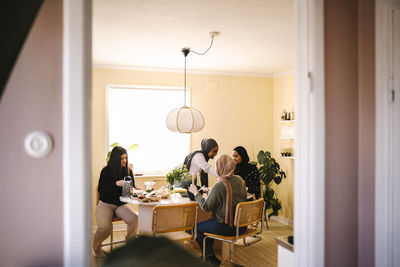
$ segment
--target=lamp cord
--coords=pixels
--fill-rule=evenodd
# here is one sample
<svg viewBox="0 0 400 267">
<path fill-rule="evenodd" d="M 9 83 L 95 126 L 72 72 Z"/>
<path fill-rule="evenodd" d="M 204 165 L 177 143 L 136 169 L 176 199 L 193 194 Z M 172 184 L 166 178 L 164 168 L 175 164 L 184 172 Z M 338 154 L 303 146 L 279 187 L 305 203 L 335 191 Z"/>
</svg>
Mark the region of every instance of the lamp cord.
<svg viewBox="0 0 400 267">
<path fill-rule="evenodd" d="M 186 55 L 184 58 L 184 106 L 186 106 Z"/>
<path fill-rule="evenodd" d="M 210 45 L 206 51 L 202 53 L 197 52 L 188 48 L 183 48 L 182 51 L 184 54 L 184 106 L 186 106 L 186 58 L 190 51 L 198 55 L 203 55 L 207 53 L 211 48 L 213 44 L 214 36 L 212 36 Z"/>
<path fill-rule="evenodd" d="M 199 55 L 203 55 L 207 53 L 211 48 L 213 44 L 214 37 L 212 37 L 211 40 L 211 42 L 209 47 L 205 52 L 201 53 L 197 52 L 193 50 L 191 50 L 189 51 Z"/>
</svg>

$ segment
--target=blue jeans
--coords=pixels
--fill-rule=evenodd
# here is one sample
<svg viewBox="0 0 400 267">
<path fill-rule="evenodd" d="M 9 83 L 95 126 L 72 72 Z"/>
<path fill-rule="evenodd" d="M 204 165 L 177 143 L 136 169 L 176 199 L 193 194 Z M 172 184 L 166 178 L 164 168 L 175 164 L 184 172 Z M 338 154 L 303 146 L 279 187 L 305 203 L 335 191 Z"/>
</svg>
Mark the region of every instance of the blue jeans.
<svg viewBox="0 0 400 267">
<path fill-rule="evenodd" d="M 203 248 L 204 233 L 211 233 L 220 235 L 233 236 L 236 234 L 236 228 L 234 227 L 230 227 L 224 223 L 220 223 L 213 219 L 210 219 L 210 220 L 198 223 L 197 226 L 197 235 L 196 240 L 200 247 L 202 252 Z M 207 237 L 205 250 L 205 256 L 207 257 L 211 256 L 215 254 L 213 248 L 214 239 L 208 238 Z M 247 227 L 242 227 L 238 229 L 240 234 L 244 232 L 245 231 Z"/>
</svg>

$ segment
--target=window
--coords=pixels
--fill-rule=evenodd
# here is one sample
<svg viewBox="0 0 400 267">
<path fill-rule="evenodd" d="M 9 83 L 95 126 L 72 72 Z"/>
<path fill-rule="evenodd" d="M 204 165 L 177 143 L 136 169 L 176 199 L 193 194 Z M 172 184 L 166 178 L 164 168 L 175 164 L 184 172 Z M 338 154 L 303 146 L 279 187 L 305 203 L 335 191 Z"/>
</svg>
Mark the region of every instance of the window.
<svg viewBox="0 0 400 267">
<path fill-rule="evenodd" d="M 133 143 L 139 144 L 139 148 L 134 150 L 128 150 L 129 162 L 133 164 L 134 173 L 151 174 L 163 174 L 177 166 L 183 163 L 185 156 L 189 153 L 190 145 L 190 134 L 185 134 L 172 132 L 166 128 L 166 118 L 169 112 L 174 108 L 180 107 L 183 103 L 184 93 L 182 88 L 168 87 L 156 87 L 111 85 L 107 87 L 108 129 L 108 143 L 111 144 L 117 142 L 126 149 Z M 190 99 L 187 89 L 187 99 Z"/>
</svg>

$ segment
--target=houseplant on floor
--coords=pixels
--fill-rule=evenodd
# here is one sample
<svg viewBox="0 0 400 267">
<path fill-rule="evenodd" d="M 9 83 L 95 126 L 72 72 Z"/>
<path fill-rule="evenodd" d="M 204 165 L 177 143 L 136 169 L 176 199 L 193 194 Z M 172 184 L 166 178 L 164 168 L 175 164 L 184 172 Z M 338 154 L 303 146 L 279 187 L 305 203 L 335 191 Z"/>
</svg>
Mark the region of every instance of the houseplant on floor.
<svg viewBox="0 0 400 267">
<path fill-rule="evenodd" d="M 280 167 L 277 161 L 272 157 L 270 152 L 261 150 L 257 156 L 257 162 L 251 162 L 257 165 L 260 173 L 260 178 L 264 183 L 263 198 L 264 196 L 266 210 L 272 210 L 268 215 L 268 219 L 272 216 L 277 216 L 278 212 L 281 208 L 281 203 L 278 198 L 276 193 L 272 187 L 274 183 L 278 185 L 281 183 L 282 179 L 286 179 L 286 174 Z"/>
</svg>

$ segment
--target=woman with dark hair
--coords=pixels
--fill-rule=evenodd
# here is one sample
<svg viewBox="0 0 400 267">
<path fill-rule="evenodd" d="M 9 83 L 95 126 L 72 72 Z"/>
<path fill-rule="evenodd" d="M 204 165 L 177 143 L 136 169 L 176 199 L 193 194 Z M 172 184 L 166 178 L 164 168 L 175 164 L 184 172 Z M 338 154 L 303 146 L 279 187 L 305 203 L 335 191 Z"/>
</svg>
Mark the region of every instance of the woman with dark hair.
<svg viewBox="0 0 400 267">
<path fill-rule="evenodd" d="M 237 146 L 232 152 L 232 157 L 236 165 L 234 173 L 242 177 L 246 183 L 246 187 L 248 187 L 248 192 L 251 194 L 255 194 L 256 199 L 260 198 L 260 175 L 258 170 L 255 165 L 249 163 L 249 157 L 247 152 L 245 148 L 241 146 Z"/>
<path fill-rule="evenodd" d="M 210 138 L 208 139 L 203 139 L 201 142 L 201 149 L 190 153 L 185 159 L 183 164 L 186 166 L 190 174 L 192 175 L 200 173 L 201 185 L 207 187 L 208 187 L 208 173 L 210 173 L 216 177 L 218 177 L 217 173 L 212 166 L 208 164 L 209 158 L 213 159 L 218 152 L 219 147 L 217 143 L 214 139 Z M 182 181 L 181 183 L 176 185 L 186 188 L 188 188 L 191 182 L 192 181 Z"/>
<path fill-rule="evenodd" d="M 114 215 L 123 220 L 127 225 L 127 238 L 131 238 L 136 237 L 138 224 L 138 215 L 129 205 L 120 201 L 120 197 L 122 193 L 123 180 L 125 176 L 129 176 L 132 178 L 133 186 L 135 186 L 133 172 L 128 166 L 128 162 L 127 151 L 122 147 L 118 146 L 113 148 L 107 165 L 102 169 L 99 180 L 98 187 L 99 199 L 95 213 L 97 224 L 97 229 L 93 241 L 93 248 L 94 252 L 97 257 L 103 257 L 104 253 L 101 247 L 101 243 L 111 234 L 112 226 L 112 219 Z"/>
<path fill-rule="evenodd" d="M 212 219 L 203 222 L 197 223 L 197 235 L 196 240 L 202 250 L 203 246 L 204 233 L 210 233 L 222 235 L 235 235 L 236 229 L 233 225 L 234 212 L 238 203 L 246 201 L 246 194 L 245 183 L 242 178 L 234 174 L 235 164 L 232 158 L 229 155 L 225 154 L 217 158 L 216 163 L 216 169 L 218 176 L 218 181 L 211 189 L 207 198 L 203 198 L 201 194 L 198 191 L 197 187 L 192 184 L 188 190 L 195 195 L 195 199 L 203 211 L 212 211 Z M 220 261 L 215 255 L 213 248 L 213 239 L 207 239 L 205 251 L 206 260 L 212 264 L 219 265 Z M 239 233 L 243 233 L 246 229 L 246 227 L 239 228 Z"/>
</svg>

